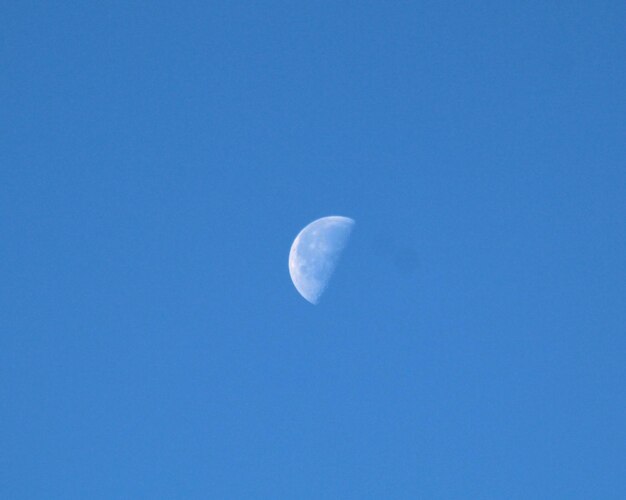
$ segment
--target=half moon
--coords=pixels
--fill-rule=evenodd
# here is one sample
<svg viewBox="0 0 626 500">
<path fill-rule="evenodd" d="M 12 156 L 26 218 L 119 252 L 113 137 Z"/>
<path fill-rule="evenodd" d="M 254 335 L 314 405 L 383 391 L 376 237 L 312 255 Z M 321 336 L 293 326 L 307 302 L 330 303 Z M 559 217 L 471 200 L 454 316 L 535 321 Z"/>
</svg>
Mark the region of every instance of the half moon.
<svg viewBox="0 0 626 500">
<path fill-rule="evenodd" d="M 313 304 L 317 304 L 329 281 L 336 267 L 342 252 L 346 246 L 355 223 L 353 219 L 341 216 L 327 216 L 314 221 L 301 230 L 292 244 L 289 257 L 289 267 L 290 275 L 294 285 L 300 294 L 308 301 Z"/>
</svg>

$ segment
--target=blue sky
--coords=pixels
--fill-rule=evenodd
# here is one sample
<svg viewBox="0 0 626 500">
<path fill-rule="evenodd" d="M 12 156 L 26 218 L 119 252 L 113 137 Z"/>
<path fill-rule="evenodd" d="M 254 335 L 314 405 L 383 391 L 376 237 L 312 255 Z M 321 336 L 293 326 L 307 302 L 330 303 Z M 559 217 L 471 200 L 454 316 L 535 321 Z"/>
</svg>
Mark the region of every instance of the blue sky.
<svg viewBox="0 0 626 500">
<path fill-rule="evenodd" d="M 626 203 L 625 7 L 623 2 L 482 2 L 464 5 L 450 2 L 182 2 L 54 2 L 6 2 L 0 8 L 0 397 L 0 497 L 9 498 L 626 498 L 626 430 Z M 356 219 L 353 237 L 319 306 L 308 304 L 293 288 L 286 265 L 291 242 L 303 225 L 328 214 Z"/>
</svg>

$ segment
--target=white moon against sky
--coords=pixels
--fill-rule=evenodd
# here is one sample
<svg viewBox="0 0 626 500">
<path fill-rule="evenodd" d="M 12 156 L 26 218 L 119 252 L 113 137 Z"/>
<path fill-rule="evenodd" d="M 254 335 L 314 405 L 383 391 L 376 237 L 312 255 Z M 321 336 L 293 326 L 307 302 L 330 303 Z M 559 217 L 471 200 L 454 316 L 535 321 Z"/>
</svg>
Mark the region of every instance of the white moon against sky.
<svg viewBox="0 0 626 500">
<path fill-rule="evenodd" d="M 292 244 L 289 257 L 289 271 L 294 285 L 300 294 L 308 301 L 313 304 L 317 304 L 329 281 L 335 269 L 343 250 L 347 244 L 355 222 L 351 218 L 340 216 L 327 216 L 314 221 L 301 230 Z"/>
</svg>

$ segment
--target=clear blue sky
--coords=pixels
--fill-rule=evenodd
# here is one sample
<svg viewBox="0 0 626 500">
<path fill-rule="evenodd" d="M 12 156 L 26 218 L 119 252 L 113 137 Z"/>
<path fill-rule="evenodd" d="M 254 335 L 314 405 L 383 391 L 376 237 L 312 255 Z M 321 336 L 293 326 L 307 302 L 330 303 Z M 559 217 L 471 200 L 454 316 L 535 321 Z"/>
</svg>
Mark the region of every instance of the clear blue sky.
<svg viewBox="0 0 626 500">
<path fill-rule="evenodd" d="M 0 15 L 0 498 L 41 498 L 626 498 L 626 147 L 626 7 L 624 2 L 261 2 L 1 2 Z M 352 240 L 319 306 L 309 304 L 293 289 L 287 266 L 289 248 L 299 229 L 316 218 L 336 214 L 356 219 Z"/>
</svg>

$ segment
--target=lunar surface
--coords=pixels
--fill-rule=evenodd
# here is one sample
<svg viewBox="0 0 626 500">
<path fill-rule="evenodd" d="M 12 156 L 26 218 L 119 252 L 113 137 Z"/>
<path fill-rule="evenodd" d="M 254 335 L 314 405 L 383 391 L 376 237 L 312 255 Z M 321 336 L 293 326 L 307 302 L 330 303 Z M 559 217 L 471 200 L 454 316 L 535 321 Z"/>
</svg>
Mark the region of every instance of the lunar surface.
<svg viewBox="0 0 626 500">
<path fill-rule="evenodd" d="M 317 304 L 327 285 L 336 267 L 342 252 L 347 244 L 355 223 L 352 219 L 341 216 L 331 216 L 318 219 L 306 226 L 295 239 L 291 247 L 289 258 L 289 271 L 294 285 L 300 294 L 308 301 L 313 304 Z"/>
</svg>

